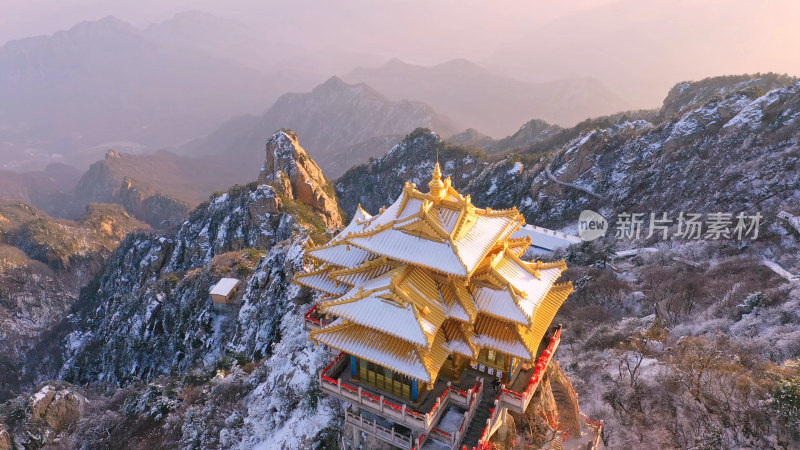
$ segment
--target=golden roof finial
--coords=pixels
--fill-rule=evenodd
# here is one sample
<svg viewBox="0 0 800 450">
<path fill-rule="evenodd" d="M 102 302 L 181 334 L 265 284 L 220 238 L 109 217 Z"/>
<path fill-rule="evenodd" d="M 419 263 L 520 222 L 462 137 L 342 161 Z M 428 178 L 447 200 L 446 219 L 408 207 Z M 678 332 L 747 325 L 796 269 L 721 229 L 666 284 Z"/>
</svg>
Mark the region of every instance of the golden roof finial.
<svg viewBox="0 0 800 450">
<path fill-rule="evenodd" d="M 428 184 L 431 195 L 435 197 L 440 197 L 445 190 L 445 186 L 441 179 L 442 175 L 441 169 L 438 160 L 438 149 L 437 152 L 437 161 L 435 164 L 431 180 Z"/>
</svg>

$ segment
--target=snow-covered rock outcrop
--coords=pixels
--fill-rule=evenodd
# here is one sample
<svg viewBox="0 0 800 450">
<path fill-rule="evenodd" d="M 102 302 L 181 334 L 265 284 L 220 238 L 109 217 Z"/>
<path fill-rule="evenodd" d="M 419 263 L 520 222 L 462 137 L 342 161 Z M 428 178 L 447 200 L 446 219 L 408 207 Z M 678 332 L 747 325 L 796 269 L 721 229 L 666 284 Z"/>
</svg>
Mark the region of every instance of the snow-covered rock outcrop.
<svg viewBox="0 0 800 450">
<path fill-rule="evenodd" d="M 277 132 L 267 141 L 266 150 L 266 161 L 259 178 L 260 182 L 266 183 L 278 188 L 280 193 L 289 197 L 310 207 L 324 218 L 327 227 L 342 227 L 342 219 L 339 213 L 334 193 L 321 169 L 299 144 L 297 137 L 293 132 L 287 130 Z"/>
</svg>

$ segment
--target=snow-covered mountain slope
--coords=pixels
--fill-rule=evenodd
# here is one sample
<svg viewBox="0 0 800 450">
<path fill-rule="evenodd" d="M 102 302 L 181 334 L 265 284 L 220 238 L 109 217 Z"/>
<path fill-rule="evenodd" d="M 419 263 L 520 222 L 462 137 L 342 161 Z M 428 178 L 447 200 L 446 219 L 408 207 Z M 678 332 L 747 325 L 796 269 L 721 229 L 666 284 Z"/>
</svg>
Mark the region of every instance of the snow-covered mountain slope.
<svg viewBox="0 0 800 450">
<path fill-rule="evenodd" d="M 759 239 L 687 240 L 675 237 L 663 242 L 658 239 L 618 240 L 611 237 L 572 247 L 553 258 L 565 257 L 571 266 L 566 275 L 577 288 L 554 320 L 563 324 L 565 336 L 559 356 L 576 387 L 583 412 L 605 421 L 605 443 L 612 448 L 792 448 L 798 445 L 796 404 L 800 399 L 800 318 L 797 314 L 800 235 L 785 217 L 797 216 L 800 197 L 800 84 L 797 80 L 769 75 L 719 78 L 680 84 L 671 91 L 660 111 L 620 114 L 584 122 L 520 151 L 493 158 L 478 158 L 481 166 L 464 181 L 459 173 L 444 171 L 477 205 L 498 208 L 517 206 L 530 223 L 557 228 L 574 227 L 582 209 L 592 209 L 612 218 L 621 212 L 667 213 L 674 219 L 679 212 L 762 214 Z M 337 194 L 368 204 L 368 213 L 377 206 L 364 200 L 391 198 L 383 182 L 394 177 L 395 164 L 387 164 L 391 154 L 373 163 L 352 169 L 336 182 Z M 437 148 L 446 146 L 429 133 L 425 145 L 396 147 L 416 150 L 404 156 L 406 177 L 426 180 Z M 647 247 L 650 251 L 616 259 L 616 249 Z"/>
<path fill-rule="evenodd" d="M 768 77 L 711 79 L 680 89 L 690 106 L 665 105 L 664 110 L 600 118 L 559 132 L 525 150 L 488 158 L 445 143 L 429 130 L 415 130 L 384 157 L 346 172 L 335 185 L 343 212 L 352 212 L 358 202 L 372 213 L 395 198 L 404 181 L 426 184 L 438 151 L 444 172 L 480 206 L 499 208 L 518 205 L 530 223 L 560 227 L 571 225 L 584 207 L 610 214 L 625 211 L 761 212 L 765 216 L 760 239 L 745 242 L 717 241 L 622 242 L 608 239 L 571 247 L 553 258 L 567 258 L 575 291 L 555 320 L 565 326 L 559 356 L 568 375 L 575 381 L 582 410 L 605 421 L 605 443 L 612 448 L 648 447 L 673 448 L 794 448 L 800 440 L 796 428 L 800 352 L 797 281 L 777 273 L 800 274 L 799 236 L 788 220 L 772 221 L 772 215 L 797 216 L 800 83 Z M 299 195 L 288 169 L 305 165 L 297 147 L 273 159 L 272 185 L 237 186 L 199 206 L 176 231 L 131 234 L 117 250 L 103 275 L 82 292 L 82 307 L 69 322 L 61 377 L 78 385 L 55 386 L 42 393 L 21 396 L 0 406 L 0 439 L 9 436 L 19 443 L 42 442 L 94 448 L 121 441 L 131 448 L 157 447 L 334 448 L 342 427 L 338 404 L 320 396 L 314 375 L 325 360 L 321 350 L 307 343 L 302 317 L 313 298 L 290 281 L 301 268 L 304 242 L 322 242 L 333 214 L 321 215 L 311 196 Z M 89 399 L 74 428 L 59 429 L 60 420 L 43 425 L 32 406 L 65 389 Z M 239 309 L 214 310 L 208 297 L 208 287 L 222 276 L 242 279 Z M 615 249 L 626 246 L 652 246 L 649 252 L 617 259 Z M 315 176 L 313 185 L 326 194 L 326 181 Z M 79 398 L 66 393 L 52 400 Z"/>
<path fill-rule="evenodd" d="M 368 211 L 377 212 L 381 207 L 390 205 L 399 195 L 406 181 L 422 186 L 429 181 L 437 156 L 445 173 L 452 178 L 454 186 L 459 189 L 467 184 L 471 178 L 478 175 L 487 164 L 481 152 L 460 147 L 446 145 L 438 134 L 428 129 L 419 128 L 413 131 L 381 158 L 350 169 L 336 181 L 335 186 L 341 207 L 346 213 L 351 214 L 359 204 Z"/>
<path fill-rule="evenodd" d="M 291 283 L 295 273 L 303 269 L 304 246 L 310 239 L 323 240 L 326 225 L 341 226 L 334 197 L 306 196 L 281 180 L 294 180 L 303 185 L 325 186 L 325 179 L 294 137 L 280 131 L 269 141 L 274 143 L 266 164 L 273 172 L 261 178 L 273 184 L 238 185 L 200 205 L 175 231 L 130 233 L 114 254 L 101 277 L 81 292 L 80 307 L 69 320 L 71 330 L 64 336 L 63 365 L 57 377 L 85 388 L 67 384 L 65 389 L 88 399 L 74 427 L 61 429 L 50 423 L 42 425 L 23 394 L 0 409 L 1 414 L 23 405 L 17 416 L 0 414 L 0 422 L 13 420 L 11 434 L 19 445 L 32 445 L 34 441 L 84 443 L 92 448 L 123 440 L 130 449 L 153 445 L 151 432 L 159 436 L 157 445 L 166 448 L 305 448 L 337 437 L 325 427 L 339 419 L 335 404 L 317 397 L 316 373 L 326 361 L 324 351 L 308 342 L 303 316 L 313 298 L 310 292 Z M 234 297 L 240 306 L 212 306 L 209 287 L 222 277 L 235 277 L 242 282 Z M 114 393 L 111 399 L 102 395 L 104 389 Z"/>
<path fill-rule="evenodd" d="M 556 228 L 571 225 L 585 208 L 611 213 L 624 210 L 670 212 L 696 210 L 740 212 L 757 209 L 777 212 L 782 208 L 796 208 L 800 178 L 797 173 L 800 87 L 796 80 L 783 77 L 764 76 L 760 77 L 725 77 L 681 84 L 670 92 L 661 111 L 625 113 L 584 122 L 574 127 L 555 132 L 525 148 L 510 152 L 499 158 L 477 158 L 484 167 L 467 175 L 454 168 L 444 170 L 456 186 L 471 194 L 476 204 L 500 208 L 517 206 L 530 222 Z M 369 164 L 353 168 L 336 181 L 337 192 L 347 210 L 359 201 L 371 212 L 391 198 L 397 187 L 388 182 L 399 171 L 410 180 L 422 180 L 428 177 L 437 147 L 448 148 L 432 138 L 412 146 L 408 138 L 395 149 L 408 148 L 400 159 L 390 154 Z"/>
</svg>

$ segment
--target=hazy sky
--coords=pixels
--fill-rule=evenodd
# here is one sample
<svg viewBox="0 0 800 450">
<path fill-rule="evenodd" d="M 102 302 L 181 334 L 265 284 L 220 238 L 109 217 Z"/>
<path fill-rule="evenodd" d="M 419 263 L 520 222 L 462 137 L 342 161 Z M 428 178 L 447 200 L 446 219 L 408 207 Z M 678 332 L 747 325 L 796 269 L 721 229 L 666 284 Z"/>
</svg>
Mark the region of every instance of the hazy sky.
<svg viewBox="0 0 800 450">
<path fill-rule="evenodd" d="M 207 0 L 0 0 L 0 42 L 67 28 L 78 22 L 113 15 L 140 27 L 169 18 L 177 12 L 195 9 L 243 22 L 260 34 L 314 49 L 331 48 L 372 55 L 379 59 L 394 57 L 423 64 L 432 64 L 458 57 L 468 58 L 515 78 L 537 81 L 566 77 L 595 76 L 637 106 L 655 106 L 674 82 L 714 75 L 774 71 L 800 75 L 800 0 L 586 0 L 552 1 L 517 0 L 499 1 L 454 0 L 301 0 L 297 1 L 241 0 L 215 1 Z"/>
<path fill-rule="evenodd" d="M 49 34 L 56 30 L 68 28 L 81 20 L 92 20 L 112 15 L 140 26 L 168 19 L 177 12 L 196 9 L 246 22 L 254 26 L 271 26 L 275 21 L 292 23 L 300 30 L 308 32 L 315 27 L 322 27 L 319 31 L 330 32 L 333 28 L 350 35 L 349 26 L 357 25 L 366 30 L 386 30 L 381 24 L 390 23 L 398 27 L 394 30 L 415 41 L 413 34 L 422 35 L 439 34 L 434 30 L 423 30 L 434 25 L 442 30 L 469 31 L 468 39 L 472 40 L 498 33 L 505 34 L 569 13 L 613 2 L 615 0 L 573 0 L 566 2 L 506 1 L 503 8 L 496 7 L 496 2 L 468 0 L 310 0 L 288 1 L 252 0 L 141 0 L 134 2 L 127 0 L 1 0 L 0 5 L 0 41 L 4 42 L 37 34 Z"/>
</svg>

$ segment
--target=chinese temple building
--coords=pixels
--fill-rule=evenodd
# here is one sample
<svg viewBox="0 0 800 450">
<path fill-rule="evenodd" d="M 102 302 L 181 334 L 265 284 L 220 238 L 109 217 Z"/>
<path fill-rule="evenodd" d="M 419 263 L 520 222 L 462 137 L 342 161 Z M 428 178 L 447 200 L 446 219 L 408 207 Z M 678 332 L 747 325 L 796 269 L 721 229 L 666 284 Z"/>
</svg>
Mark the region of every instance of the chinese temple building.
<svg viewBox="0 0 800 450">
<path fill-rule="evenodd" d="M 339 354 L 321 374 L 321 389 L 352 404 L 346 421 L 353 426 L 353 445 L 357 445 L 361 431 L 401 448 L 421 448 L 429 438 L 455 449 L 463 445 L 483 447 L 502 426 L 509 412 L 523 413 L 550 363 L 560 335 L 560 327 L 550 326 L 559 308 L 573 290 L 571 283 L 556 282 L 567 267 L 565 262 L 530 262 L 519 259 L 531 245 L 531 237 L 512 238 L 526 223 L 516 208 L 505 210 L 479 209 L 452 187 L 449 178 L 444 180 L 437 162 L 426 194 L 408 182 L 395 202 L 373 217 L 359 207 L 350 223 L 328 243 L 305 251 L 314 269 L 297 277 L 296 282 L 324 294 L 307 316 L 315 325 L 309 338 Z M 461 426 L 450 431 L 436 427 L 448 413 L 460 416 Z M 573 434 L 586 428 L 574 403 Z M 503 386 L 499 396 L 484 379 Z"/>
</svg>

